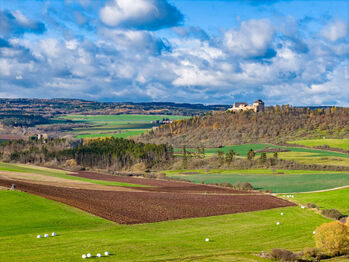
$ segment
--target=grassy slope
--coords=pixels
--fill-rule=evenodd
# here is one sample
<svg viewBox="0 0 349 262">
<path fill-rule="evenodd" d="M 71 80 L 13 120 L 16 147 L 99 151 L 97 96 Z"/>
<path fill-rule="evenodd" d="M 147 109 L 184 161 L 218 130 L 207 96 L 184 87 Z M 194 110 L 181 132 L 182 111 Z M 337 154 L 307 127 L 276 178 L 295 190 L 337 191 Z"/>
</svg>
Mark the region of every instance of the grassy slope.
<svg viewBox="0 0 349 262">
<path fill-rule="evenodd" d="M 205 175 L 214 174 L 228 174 L 226 175 L 235 174 L 253 174 L 251 175 L 257 174 L 261 175 L 272 174 L 276 175 L 277 174 L 349 174 L 349 172 L 347 171 L 328 171 L 306 170 L 299 170 L 277 169 L 265 169 L 259 168 L 261 169 L 239 169 L 241 170 L 233 169 L 211 169 L 207 171 L 203 169 L 187 169 L 169 170 L 162 171 L 164 172 L 169 176 L 193 174 L 201 174 Z"/>
<path fill-rule="evenodd" d="M 184 178 L 196 183 L 201 183 L 201 181 L 205 181 L 205 183 L 220 183 L 227 182 L 234 184 L 237 182 L 249 182 L 257 189 L 266 190 L 270 190 L 275 193 L 300 192 L 316 191 L 317 190 L 328 189 L 343 186 L 349 184 L 349 174 L 309 174 L 297 175 L 293 174 L 289 175 L 247 175 L 249 174 L 241 175 L 233 174 L 229 175 L 225 174 L 215 174 L 205 175 L 195 174 L 189 175 L 178 175 L 174 177 Z"/>
<path fill-rule="evenodd" d="M 290 143 L 298 144 L 310 147 L 327 145 L 331 147 L 344 149 L 345 150 L 349 150 L 349 139 L 313 139 L 309 140 L 300 140 L 287 142 Z"/>
<path fill-rule="evenodd" d="M 262 261 L 266 261 L 250 255 L 277 247 L 298 250 L 313 246 L 312 231 L 319 225 L 328 220 L 313 212 L 295 207 L 213 217 L 179 220 L 166 222 L 128 226 L 124 225 L 117 225 L 58 203 L 21 192 L 7 191 L 0 191 L 0 240 L 0 261 L 79 261 L 83 253 L 91 252 L 93 254 L 107 250 L 113 254 L 107 261 Z M 35 239 L 36 234 L 50 233 L 54 231 L 59 234 L 56 238 Z M 203 240 L 208 237 L 213 241 L 208 243 Z M 280 226 L 274 225 L 278 221 L 282 222 Z M 281 211 L 285 213 L 284 217 L 279 215 Z M 105 261 L 103 258 L 95 261 Z"/>
<path fill-rule="evenodd" d="M 309 203 L 314 203 L 320 207 L 322 209 L 330 209 L 334 208 L 339 210 L 341 212 L 346 215 L 349 215 L 349 188 L 343 188 L 345 189 L 341 189 L 324 192 L 313 193 L 301 194 L 297 194 L 296 196 L 296 200 L 304 204 Z"/>
<path fill-rule="evenodd" d="M 108 181 L 106 181 L 91 179 L 79 177 L 68 175 L 68 172 L 61 170 L 51 169 L 31 166 L 21 165 L 16 164 L 2 163 L 0 161 L 0 171 L 8 171 L 13 172 L 28 173 L 28 177 L 31 174 L 38 174 L 42 175 L 62 178 L 71 180 L 75 180 L 87 182 L 91 183 L 96 184 L 111 186 L 117 186 L 138 187 L 143 187 L 145 186 L 141 185 L 127 183 Z"/>
</svg>

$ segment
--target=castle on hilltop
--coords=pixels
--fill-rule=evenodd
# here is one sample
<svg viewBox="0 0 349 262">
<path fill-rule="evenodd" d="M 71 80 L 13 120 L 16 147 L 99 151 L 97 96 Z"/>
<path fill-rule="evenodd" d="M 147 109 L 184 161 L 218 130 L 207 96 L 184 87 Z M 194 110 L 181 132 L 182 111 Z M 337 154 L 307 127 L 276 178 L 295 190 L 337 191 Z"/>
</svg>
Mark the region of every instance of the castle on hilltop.
<svg viewBox="0 0 349 262">
<path fill-rule="evenodd" d="M 232 108 L 229 108 L 228 111 L 246 111 L 251 110 L 255 112 L 264 112 L 264 103 L 263 101 L 259 99 L 252 104 L 254 105 L 248 105 L 250 104 L 246 103 L 235 102 Z"/>
</svg>

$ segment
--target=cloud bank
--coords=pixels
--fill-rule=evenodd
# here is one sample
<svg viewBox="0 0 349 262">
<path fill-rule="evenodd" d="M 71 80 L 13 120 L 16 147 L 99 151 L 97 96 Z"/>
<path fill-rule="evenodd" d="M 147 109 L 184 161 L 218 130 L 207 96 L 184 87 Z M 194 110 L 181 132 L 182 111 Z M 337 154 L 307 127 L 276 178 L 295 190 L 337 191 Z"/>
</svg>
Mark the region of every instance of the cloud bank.
<svg viewBox="0 0 349 262">
<path fill-rule="evenodd" d="M 102 4 L 91 21 L 97 21 L 92 28 L 97 28 L 93 35 L 85 37 L 72 33 L 59 36 L 42 34 L 47 30 L 44 22 L 32 20 L 19 11 L 0 11 L 1 30 L 0 35 L 0 97 L 56 97 L 79 98 L 108 101 L 163 101 L 213 103 L 231 103 L 237 100 L 251 101 L 260 98 L 270 104 L 317 105 L 349 105 L 349 53 L 348 26 L 344 21 L 336 19 L 331 20 L 314 34 L 308 33 L 306 38 L 302 26 L 293 18 L 284 19 L 284 24 L 274 24 L 267 18 L 243 20 L 239 25 L 223 30 L 217 35 L 211 35 L 197 26 L 178 26 L 183 20 L 183 16 L 177 8 L 163 0 L 137 0 L 133 1 L 113 0 Z M 172 35 L 166 38 L 157 32 L 163 28 L 170 28 Z M 81 1 L 87 11 L 94 1 Z M 76 26 L 84 25 L 84 19 L 78 20 Z M 25 36 L 33 34 L 40 37 L 33 38 Z"/>
</svg>

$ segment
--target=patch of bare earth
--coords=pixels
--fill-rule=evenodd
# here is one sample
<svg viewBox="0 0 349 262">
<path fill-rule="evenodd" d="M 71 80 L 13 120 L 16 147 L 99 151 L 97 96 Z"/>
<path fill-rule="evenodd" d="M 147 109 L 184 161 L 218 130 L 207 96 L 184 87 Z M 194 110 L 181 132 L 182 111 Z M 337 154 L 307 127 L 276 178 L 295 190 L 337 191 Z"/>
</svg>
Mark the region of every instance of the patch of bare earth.
<svg viewBox="0 0 349 262">
<path fill-rule="evenodd" d="M 64 203 L 118 223 L 127 224 L 147 223 L 154 222 L 186 218 L 203 217 L 260 210 L 289 206 L 293 206 L 296 204 L 268 195 L 242 192 L 236 190 L 189 183 L 126 177 L 117 177 L 85 172 L 80 176 L 96 179 L 97 174 L 101 180 L 102 178 L 108 181 L 113 181 L 156 186 L 152 188 L 134 188 L 130 191 L 92 190 L 93 189 L 67 187 L 61 184 L 57 185 L 39 184 L 34 181 L 10 180 L 7 178 L 0 178 L 0 186 L 10 187 L 15 182 L 17 189 L 23 191 Z"/>
<path fill-rule="evenodd" d="M 226 188 L 210 185 L 204 185 L 185 182 L 177 181 L 161 180 L 145 178 L 135 177 L 131 177 L 115 176 L 97 173 L 81 171 L 82 172 L 70 173 L 71 176 L 74 176 L 92 179 L 105 181 L 109 181 L 127 183 L 143 185 L 152 187 L 144 187 L 134 188 L 137 190 L 157 192 L 164 192 L 187 193 L 191 193 L 230 194 L 256 194 L 255 192 L 241 191 L 230 188 Z"/>
<path fill-rule="evenodd" d="M 14 185 L 19 181 L 32 183 L 34 184 L 49 185 L 53 186 L 70 188 L 83 189 L 96 190 L 119 191 L 134 191 L 130 188 L 114 186 L 108 186 L 96 184 L 91 183 L 83 181 L 73 180 L 62 178 L 44 175 L 28 173 L 23 173 L 7 171 L 0 171 L 0 179 L 4 179 L 10 181 L 12 181 Z"/>
</svg>

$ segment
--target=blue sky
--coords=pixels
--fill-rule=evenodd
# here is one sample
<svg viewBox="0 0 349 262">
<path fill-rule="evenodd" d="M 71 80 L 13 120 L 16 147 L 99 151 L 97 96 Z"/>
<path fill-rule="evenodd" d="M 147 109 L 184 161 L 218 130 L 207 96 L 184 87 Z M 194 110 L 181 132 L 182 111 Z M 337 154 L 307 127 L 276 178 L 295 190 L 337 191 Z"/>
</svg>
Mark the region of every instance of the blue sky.
<svg viewBox="0 0 349 262">
<path fill-rule="evenodd" d="M 349 1 L 235 0 L 228 1 L 160 0 L 29 0 L 0 0 L 0 97 L 75 98 L 104 101 L 164 101 L 215 104 L 230 104 L 236 101 L 251 102 L 260 98 L 268 104 L 316 105 L 349 106 L 349 37 L 348 33 Z"/>
</svg>

